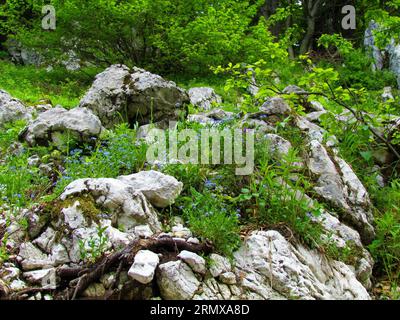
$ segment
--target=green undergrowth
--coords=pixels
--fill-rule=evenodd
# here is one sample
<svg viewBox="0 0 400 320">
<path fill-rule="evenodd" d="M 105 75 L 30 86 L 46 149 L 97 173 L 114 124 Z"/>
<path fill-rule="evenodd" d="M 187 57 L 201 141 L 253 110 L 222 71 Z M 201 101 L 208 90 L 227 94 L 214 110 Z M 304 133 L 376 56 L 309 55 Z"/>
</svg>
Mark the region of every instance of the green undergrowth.
<svg viewBox="0 0 400 320">
<path fill-rule="evenodd" d="M 92 84 L 94 77 L 100 70 L 95 68 L 86 68 L 78 72 L 68 71 L 64 68 L 58 67 L 53 68 L 52 71 L 48 71 L 43 67 L 39 68 L 34 66 L 22 66 L 16 65 L 5 60 L 0 60 L 0 88 L 6 91 L 14 97 L 18 98 L 28 105 L 35 105 L 48 102 L 54 105 L 60 105 L 66 108 L 72 108 L 77 106 L 81 98 Z"/>
</svg>

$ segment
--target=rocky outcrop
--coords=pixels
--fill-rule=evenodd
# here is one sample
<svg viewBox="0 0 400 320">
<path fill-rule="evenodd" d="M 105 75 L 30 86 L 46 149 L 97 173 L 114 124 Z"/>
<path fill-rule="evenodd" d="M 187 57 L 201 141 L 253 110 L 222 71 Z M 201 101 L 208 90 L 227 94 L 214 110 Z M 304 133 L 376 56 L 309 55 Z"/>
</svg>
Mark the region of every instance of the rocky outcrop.
<svg viewBox="0 0 400 320">
<path fill-rule="evenodd" d="M 324 146 L 318 140 L 312 140 L 309 145 L 309 157 L 307 163 L 308 168 L 317 180 L 314 190 L 324 199 L 338 208 L 342 210 L 343 219 L 355 227 L 360 233 L 364 242 L 368 244 L 371 242 L 375 235 L 373 224 L 373 219 L 370 200 L 367 191 L 347 163 L 342 159 L 336 156 L 331 158 Z"/>
<path fill-rule="evenodd" d="M 241 276 L 241 283 L 244 288 L 253 292 L 264 299 L 284 298 L 299 299 L 337 299 L 341 300 L 350 299 L 370 299 L 369 295 L 366 290 L 356 278 L 354 272 L 343 263 L 336 261 L 330 261 L 317 252 L 309 250 L 301 246 L 295 247 L 276 231 L 261 232 L 253 232 L 239 251 L 235 254 L 236 266 L 236 273 Z"/>
<path fill-rule="evenodd" d="M 98 117 L 93 114 L 89 109 L 83 108 L 77 108 L 69 110 L 60 107 L 56 107 L 40 114 L 38 118 L 31 122 L 20 135 L 30 146 L 54 144 L 59 147 L 65 146 L 69 140 L 82 143 L 83 142 L 89 142 L 93 138 L 98 138 L 101 133 L 103 128 Z"/>
<path fill-rule="evenodd" d="M 368 27 L 365 32 L 364 39 L 364 46 L 365 46 L 367 50 L 369 50 L 371 55 L 374 60 L 372 67 L 374 71 L 383 69 L 383 65 L 384 57 L 380 49 L 376 46 L 374 32 L 375 31 L 379 29 L 379 25 L 374 21 L 371 21 Z"/>
<path fill-rule="evenodd" d="M 128 122 L 133 125 L 137 122 L 141 125 L 164 120 L 178 120 L 181 115 L 186 117 L 189 98 L 186 92 L 177 86 L 174 82 L 168 81 L 159 76 L 138 68 L 130 69 L 123 65 L 113 65 L 97 76 L 92 86 L 80 102 L 80 107 L 85 107 L 93 111 L 100 119 L 103 125 L 107 128 L 111 128 L 116 124 L 123 122 Z"/>
</svg>

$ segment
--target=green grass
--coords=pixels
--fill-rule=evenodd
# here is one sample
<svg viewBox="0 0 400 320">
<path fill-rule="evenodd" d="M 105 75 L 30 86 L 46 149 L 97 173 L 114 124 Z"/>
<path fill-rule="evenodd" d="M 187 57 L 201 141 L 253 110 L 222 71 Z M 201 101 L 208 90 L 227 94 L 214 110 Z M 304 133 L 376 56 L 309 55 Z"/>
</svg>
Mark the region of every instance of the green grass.
<svg viewBox="0 0 400 320">
<path fill-rule="evenodd" d="M 35 105 L 44 100 L 49 101 L 54 105 L 60 105 L 66 108 L 72 108 L 78 105 L 81 98 L 90 86 L 96 74 L 100 70 L 92 69 L 85 69 L 78 72 L 69 72 L 62 68 L 54 68 L 54 70 L 48 72 L 45 68 L 40 68 L 33 66 L 19 66 L 4 60 L 0 60 L 0 88 L 29 105 Z"/>
</svg>

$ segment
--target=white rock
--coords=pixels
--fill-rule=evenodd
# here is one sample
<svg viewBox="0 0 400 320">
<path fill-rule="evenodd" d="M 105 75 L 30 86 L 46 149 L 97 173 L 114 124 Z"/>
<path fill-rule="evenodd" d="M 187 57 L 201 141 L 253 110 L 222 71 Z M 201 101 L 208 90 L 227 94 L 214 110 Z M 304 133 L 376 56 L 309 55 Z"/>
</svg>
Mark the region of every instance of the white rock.
<svg viewBox="0 0 400 320">
<path fill-rule="evenodd" d="M 6 91 L 0 90 L 0 127 L 7 123 L 10 123 L 19 120 L 28 120 L 33 116 L 29 113 L 27 108 L 23 105 L 21 101 L 10 96 Z"/>
<path fill-rule="evenodd" d="M 290 142 L 276 134 L 266 134 L 265 136 L 265 140 L 268 141 L 268 150 L 271 155 L 274 156 L 278 157 L 280 159 L 289 154 L 289 153 L 292 148 L 292 146 Z"/>
<path fill-rule="evenodd" d="M 135 190 L 143 193 L 152 205 L 160 208 L 164 208 L 174 203 L 175 199 L 179 196 L 184 185 L 173 177 L 152 170 L 150 171 L 144 171 L 128 176 L 122 176 L 117 178 L 132 187 Z"/>
<path fill-rule="evenodd" d="M 359 231 L 365 243 L 370 243 L 375 235 L 373 225 L 373 217 L 370 211 L 371 204 L 366 190 L 348 164 L 343 160 L 336 156 L 331 158 L 323 145 L 316 140 L 312 140 L 309 145 L 309 156 L 307 160 L 307 165 L 311 173 L 317 177 L 317 183 L 314 189 L 321 197 L 343 211 L 342 215 Z"/>
<path fill-rule="evenodd" d="M 200 244 L 200 243 L 199 239 L 191 237 L 187 240 L 188 243 L 195 244 Z"/>
<path fill-rule="evenodd" d="M 62 201 L 71 196 L 78 196 L 84 193 L 90 193 L 94 198 L 98 207 L 101 207 L 113 213 L 119 230 L 126 232 L 134 231 L 134 227 L 139 225 L 148 224 L 155 233 L 161 231 L 161 225 L 158 219 L 157 213 L 147 200 L 143 193 L 135 189 L 130 185 L 121 180 L 106 178 L 98 179 L 80 179 L 73 182 L 68 186 L 60 197 Z"/>
<path fill-rule="evenodd" d="M 34 244 L 38 246 L 44 251 L 48 253 L 51 253 L 51 249 L 54 244 L 56 233 L 51 227 L 48 227 L 38 238 L 33 241 L 33 245 Z"/>
<path fill-rule="evenodd" d="M 17 292 L 26 289 L 27 287 L 26 283 L 24 281 L 17 279 L 15 280 L 13 280 L 10 284 L 10 289 L 15 292 Z"/>
<path fill-rule="evenodd" d="M 222 101 L 221 97 L 217 95 L 213 89 L 212 88 L 204 87 L 198 87 L 194 88 L 190 88 L 188 92 L 191 104 L 200 108 L 204 110 L 209 110 L 212 108 L 213 104 L 220 104 Z"/>
<path fill-rule="evenodd" d="M 56 269 L 54 268 L 48 268 L 50 269 L 46 269 L 33 271 L 23 273 L 24 278 L 29 282 L 33 284 L 39 284 L 43 287 L 41 288 L 51 289 L 55 289 L 56 287 Z"/>
<path fill-rule="evenodd" d="M 75 230 L 75 229 L 87 226 L 86 220 L 85 219 L 83 215 L 83 211 L 81 210 L 79 201 L 76 201 L 73 205 L 73 206 L 66 208 L 63 209 L 62 212 L 64 216 L 64 220 L 66 224 L 70 229 Z"/>
<path fill-rule="evenodd" d="M 30 242 L 25 243 L 21 244 L 19 253 L 18 258 L 23 261 L 21 263 L 23 270 L 30 270 L 51 267 L 53 263 L 49 257 L 41 251 L 35 246 Z"/>
<path fill-rule="evenodd" d="M 148 250 L 141 250 L 136 254 L 133 265 L 131 267 L 128 272 L 129 277 L 143 284 L 147 284 L 151 282 L 154 277 L 155 271 L 159 263 L 159 259 L 158 255 Z"/>
<path fill-rule="evenodd" d="M 326 110 L 322 104 L 320 102 L 316 101 L 312 101 L 310 102 L 311 106 L 311 107 L 314 111 L 319 112 L 326 112 Z"/>
<path fill-rule="evenodd" d="M 51 253 L 51 259 L 54 263 L 55 267 L 56 266 L 68 263 L 70 262 L 69 256 L 67 251 L 65 247 L 61 244 L 57 244 L 53 246 Z"/>
<path fill-rule="evenodd" d="M 264 103 L 260 109 L 264 114 L 269 115 L 286 115 L 290 114 L 291 110 L 290 106 L 288 104 L 283 98 L 279 97 L 274 97 L 269 99 Z"/>
<path fill-rule="evenodd" d="M 353 271 L 342 262 L 328 260 L 316 251 L 312 251 L 301 246 L 295 247 L 276 231 L 259 231 L 251 234 L 240 249 L 234 254 L 236 263 L 236 273 L 239 277 L 241 285 L 260 295 L 265 299 L 274 299 L 281 295 L 289 299 L 297 298 L 302 299 L 361 299 L 370 300 L 369 294 L 357 279 Z"/>
<path fill-rule="evenodd" d="M 233 269 L 232 268 L 231 264 L 228 259 L 217 254 L 211 254 L 210 257 L 210 265 L 209 269 L 213 277 L 215 278 L 219 276 L 223 273 L 229 272 Z"/>
<path fill-rule="evenodd" d="M 201 284 L 197 279 L 190 267 L 182 261 L 172 261 L 167 263 L 161 264 L 159 267 L 159 274 L 157 278 L 158 286 L 159 286 L 162 298 L 168 300 L 191 300 Z"/>
<path fill-rule="evenodd" d="M 185 251 L 181 251 L 178 257 L 191 267 L 193 271 L 203 275 L 207 272 L 205 259 L 198 255 L 192 252 L 184 250 Z"/>
<path fill-rule="evenodd" d="M 186 92 L 180 88 L 173 82 L 167 81 L 159 76 L 138 68 L 130 69 L 123 65 L 112 65 L 103 72 L 97 75 L 95 80 L 92 86 L 80 102 L 80 107 L 86 107 L 90 109 L 99 117 L 106 128 L 111 128 L 115 125 L 124 121 L 121 116 L 126 117 L 128 121 L 132 124 L 139 122 L 140 125 L 165 120 L 178 120 L 181 113 L 186 113 L 186 106 L 189 102 L 189 98 Z"/>
<path fill-rule="evenodd" d="M 0 276 L 2 280 L 9 282 L 16 279 L 20 276 L 21 272 L 20 269 L 16 268 L 15 266 L 11 266 L 7 267 L 3 266 L 4 267 L 0 269 Z"/>
<path fill-rule="evenodd" d="M 21 135 L 31 146 L 38 145 L 46 145 L 51 142 L 60 147 L 65 147 L 65 139 L 61 139 L 61 135 L 68 131 L 71 138 L 75 139 L 79 142 L 89 142 L 91 138 L 98 138 L 103 129 L 100 121 L 89 109 L 83 108 L 76 108 L 69 110 L 60 107 L 56 107 L 39 115 L 37 119 L 30 123 Z"/>
</svg>

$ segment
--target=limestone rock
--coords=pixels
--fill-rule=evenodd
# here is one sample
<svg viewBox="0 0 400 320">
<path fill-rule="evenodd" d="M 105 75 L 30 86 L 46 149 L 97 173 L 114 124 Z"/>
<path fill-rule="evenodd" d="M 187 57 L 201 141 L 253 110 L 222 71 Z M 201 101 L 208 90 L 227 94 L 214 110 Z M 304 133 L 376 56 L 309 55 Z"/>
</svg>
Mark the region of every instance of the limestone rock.
<svg viewBox="0 0 400 320">
<path fill-rule="evenodd" d="M 168 300 L 191 300 L 201 284 L 200 283 L 189 266 L 182 261 L 172 261 L 167 263 L 161 264 L 159 267 L 159 272 L 157 278 L 158 285 L 160 289 L 162 298 Z"/>
<path fill-rule="evenodd" d="M 93 114 L 88 108 L 77 108 L 69 110 L 59 107 L 55 108 L 40 114 L 37 119 L 30 123 L 21 134 L 21 138 L 25 139 L 30 146 L 41 145 L 46 145 L 52 143 L 61 148 L 65 148 L 67 142 L 65 137 L 68 135 L 69 139 L 73 139 L 78 142 L 90 142 L 91 138 L 98 138 L 102 130 L 102 125 L 98 117 Z"/>
<path fill-rule="evenodd" d="M 133 265 L 131 267 L 128 272 L 128 275 L 133 279 L 143 284 L 147 284 L 151 282 L 154 277 L 155 271 L 159 263 L 159 259 L 158 255 L 148 250 L 141 250 L 136 254 Z"/>
<path fill-rule="evenodd" d="M 365 243 L 370 243 L 374 237 L 373 218 L 372 214 L 370 210 L 371 204 L 366 190 L 348 164 L 342 159 L 336 156 L 332 159 L 323 145 L 316 140 L 312 140 L 309 145 L 310 154 L 307 161 L 307 165 L 311 173 L 317 177 L 317 184 L 314 188 L 317 193 L 326 200 L 343 211 L 345 220 L 350 222 L 360 233 Z"/>
<path fill-rule="evenodd" d="M 122 176 L 117 178 L 130 186 L 135 190 L 143 193 L 152 205 L 156 207 L 163 208 L 167 207 L 172 204 L 182 191 L 183 184 L 173 177 L 152 170 L 150 171 L 144 171 L 128 176 Z"/>
<path fill-rule="evenodd" d="M 229 272 L 233 269 L 232 268 L 231 264 L 228 259 L 217 254 L 211 254 L 210 257 L 210 265 L 209 269 L 213 277 L 215 278 L 219 276 L 224 273 Z"/>
<path fill-rule="evenodd" d="M 274 97 L 269 99 L 261 106 L 260 111 L 263 112 L 268 115 L 289 115 L 291 111 L 291 109 L 288 104 L 283 98 L 278 97 Z"/>
<path fill-rule="evenodd" d="M 23 273 L 24 278 L 29 282 L 33 284 L 39 284 L 43 287 L 41 288 L 51 289 L 55 289 L 57 284 L 56 269 L 54 268 L 48 268 L 50 269 L 46 269 L 33 271 Z"/>
<path fill-rule="evenodd" d="M 88 193 L 92 195 L 96 201 L 97 205 L 110 211 L 115 214 L 116 224 L 120 227 L 117 228 L 126 232 L 131 231 L 138 225 L 148 224 L 153 231 L 157 232 L 161 230 L 161 226 L 158 220 L 157 213 L 150 204 L 142 193 L 121 180 L 106 178 L 99 179 L 80 179 L 73 182 L 67 187 L 60 198 L 64 200 L 69 197 L 78 196 L 82 194 Z"/>
<path fill-rule="evenodd" d="M 6 91 L 0 90 L 0 128 L 5 124 L 13 122 L 19 120 L 30 120 L 32 117 L 27 108 L 23 105 L 21 101 L 10 96 Z"/>
<path fill-rule="evenodd" d="M 179 258 L 189 265 L 193 271 L 204 275 L 207 271 L 206 267 L 206 263 L 205 259 L 195 253 L 184 250 L 178 255 L 178 259 Z"/>
<path fill-rule="evenodd" d="M 201 109 L 205 110 L 209 110 L 212 108 L 213 104 L 218 104 L 222 102 L 222 100 L 220 96 L 218 96 L 212 88 L 204 87 L 197 87 L 195 88 L 191 88 L 188 92 L 191 104 L 200 108 Z"/>
<path fill-rule="evenodd" d="M 123 65 L 114 65 L 97 75 L 93 84 L 80 103 L 80 107 L 86 107 L 90 109 L 99 117 L 106 128 L 111 128 L 122 121 L 127 122 L 133 125 L 137 122 L 142 125 L 167 119 L 172 121 L 179 119 L 180 114 L 187 114 L 187 105 L 189 102 L 189 98 L 186 92 L 177 86 L 174 82 L 168 81 L 159 76 L 138 68 L 130 69 Z"/>
<path fill-rule="evenodd" d="M 354 272 L 342 262 L 328 260 L 315 251 L 311 251 L 301 246 L 295 247 L 286 241 L 284 237 L 275 231 L 260 232 L 253 232 L 240 249 L 235 253 L 236 271 L 241 280 L 241 285 L 267 299 L 275 299 L 281 297 L 303 299 L 370 299 L 366 290 L 356 278 Z"/>
<path fill-rule="evenodd" d="M 288 155 L 292 147 L 291 143 L 278 135 L 274 134 L 268 134 L 264 137 L 268 144 L 268 149 L 272 156 L 279 158 L 277 159 L 281 159 L 287 155 Z"/>
</svg>

